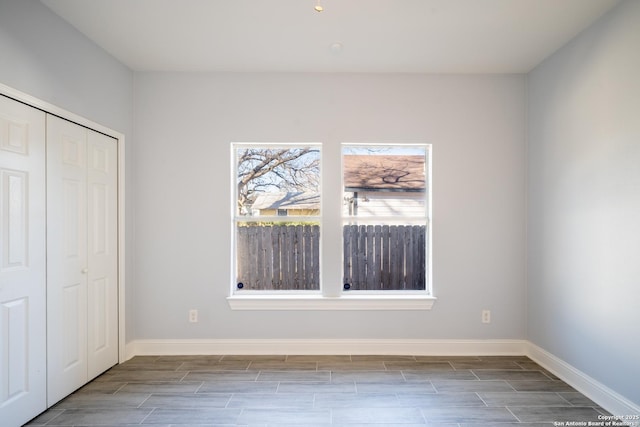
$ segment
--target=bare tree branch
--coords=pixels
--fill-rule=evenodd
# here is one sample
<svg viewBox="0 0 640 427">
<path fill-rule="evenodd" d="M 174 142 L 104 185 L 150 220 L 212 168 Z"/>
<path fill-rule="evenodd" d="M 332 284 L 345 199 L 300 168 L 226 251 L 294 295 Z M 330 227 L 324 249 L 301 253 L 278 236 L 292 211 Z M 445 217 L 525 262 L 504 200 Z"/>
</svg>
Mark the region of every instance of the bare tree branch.
<svg viewBox="0 0 640 427">
<path fill-rule="evenodd" d="M 311 147 L 298 147 L 273 149 L 261 148 L 252 148 L 237 150 L 237 196 L 239 213 L 244 211 L 255 199 L 257 193 L 268 191 L 275 188 L 281 191 L 308 191 L 317 192 L 319 184 L 319 150 Z"/>
</svg>

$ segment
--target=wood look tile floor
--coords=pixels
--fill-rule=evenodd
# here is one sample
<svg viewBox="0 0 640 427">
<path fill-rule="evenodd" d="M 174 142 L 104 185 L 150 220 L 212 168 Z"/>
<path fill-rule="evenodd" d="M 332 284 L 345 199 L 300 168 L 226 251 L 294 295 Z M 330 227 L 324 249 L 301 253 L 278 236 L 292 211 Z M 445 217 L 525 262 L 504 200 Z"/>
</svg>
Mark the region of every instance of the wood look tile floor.
<svg viewBox="0 0 640 427">
<path fill-rule="evenodd" d="M 157 427 L 270 426 L 373 426 L 524 427 L 553 426 L 555 421 L 595 421 L 607 412 L 565 383 L 526 357 L 463 357 L 355 356 L 152 356 L 136 357 L 111 369 L 30 422 L 28 426 L 121 426 L 152 425 Z"/>
</svg>

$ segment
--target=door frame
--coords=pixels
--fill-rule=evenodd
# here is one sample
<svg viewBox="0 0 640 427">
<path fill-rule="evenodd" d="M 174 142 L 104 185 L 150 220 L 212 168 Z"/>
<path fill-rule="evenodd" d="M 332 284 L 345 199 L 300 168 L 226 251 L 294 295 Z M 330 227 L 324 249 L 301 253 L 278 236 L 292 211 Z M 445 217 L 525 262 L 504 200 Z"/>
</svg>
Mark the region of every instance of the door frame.
<svg viewBox="0 0 640 427">
<path fill-rule="evenodd" d="M 1 94 L 47 113 L 54 115 L 111 137 L 117 140 L 117 149 L 118 171 L 117 175 L 118 187 L 118 363 L 126 362 L 125 316 L 125 221 L 125 135 L 81 116 L 0 83 L 0 94 Z"/>
</svg>

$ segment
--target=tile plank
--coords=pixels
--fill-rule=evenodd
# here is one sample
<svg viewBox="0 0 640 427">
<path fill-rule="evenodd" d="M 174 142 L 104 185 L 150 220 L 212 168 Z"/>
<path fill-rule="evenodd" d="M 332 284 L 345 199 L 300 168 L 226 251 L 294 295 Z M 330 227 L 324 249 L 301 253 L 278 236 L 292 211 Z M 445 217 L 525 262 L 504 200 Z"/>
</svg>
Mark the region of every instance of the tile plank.
<svg viewBox="0 0 640 427">
<path fill-rule="evenodd" d="M 482 423 L 483 425 L 486 423 L 517 422 L 518 420 L 510 411 L 505 408 L 471 407 L 430 407 L 421 409 L 427 422 L 452 423 Z"/>
</svg>

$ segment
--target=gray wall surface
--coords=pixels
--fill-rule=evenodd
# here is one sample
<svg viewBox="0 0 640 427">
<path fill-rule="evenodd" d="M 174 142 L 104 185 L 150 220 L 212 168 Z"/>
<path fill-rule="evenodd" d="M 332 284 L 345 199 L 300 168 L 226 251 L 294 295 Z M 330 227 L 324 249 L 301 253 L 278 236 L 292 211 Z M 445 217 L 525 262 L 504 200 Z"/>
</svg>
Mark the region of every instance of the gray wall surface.
<svg viewBox="0 0 640 427">
<path fill-rule="evenodd" d="M 525 75 L 467 76 L 340 74 L 223 74 L 137 73 L 135 82 L 136 236 L 136 337 L 143 339 L 195 338 L 282 339 L 309 338 L 392 338 L 525 339 L 525 142 Z M 329 156 L 341 142 L 424 142 L 433 144 L 433 290 L 438 299 L 431 311 L 342 312 L 320 311 L 231 311 L 226 300 L 231 284 L 231 197 L 230 142 L 293 142 L 323 142 L 326 151 L 322 164 L 327 174 L 339 174 L 339 160 Z M 189 325 L 187 313 L 191 307 L 199 310 L 200 322 Z M 492 310 L 492 324 L 481 324 L 481 310 Z M 341 241 L 324 241 L 336 251 L 341 251 Z"/>
<path fill-rule="evenodd" d="M 640 1 L 623 2 L 529 74 L 528 207 L 528 336 L 532 342 L 639 405 L 640 401 L 640 309 L 640 78 Z"/>
</svg>

